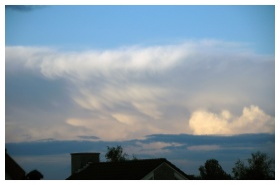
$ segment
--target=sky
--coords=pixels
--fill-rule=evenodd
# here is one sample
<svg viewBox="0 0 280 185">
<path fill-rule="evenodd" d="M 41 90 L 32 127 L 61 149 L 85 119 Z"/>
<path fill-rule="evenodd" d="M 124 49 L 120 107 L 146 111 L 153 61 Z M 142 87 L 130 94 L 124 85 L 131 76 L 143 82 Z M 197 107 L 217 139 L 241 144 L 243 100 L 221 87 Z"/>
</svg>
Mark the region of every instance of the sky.
<svg viewBox="0 0 280 185">
<path fill-rule="evenodd" d="M 113 6 L 67 6 L 5 6 L 5 148 L 27 171 L 36 168 L 45 174 L 45 179 L 66 179 L 70 174 L 70 152 L 100 152 L 104 156 L 107 146 L 122 145 L 128 154 L 134 154 L 140 158 L 152 158 L 165 157 L 188 174 L 199 174 L 198 169 L 208 158 L 216 158 L 229 174 L 237 159 L 249 159 L 251 152 L 262 151 L 275 158 L 275 6 Z"/>
</svg>

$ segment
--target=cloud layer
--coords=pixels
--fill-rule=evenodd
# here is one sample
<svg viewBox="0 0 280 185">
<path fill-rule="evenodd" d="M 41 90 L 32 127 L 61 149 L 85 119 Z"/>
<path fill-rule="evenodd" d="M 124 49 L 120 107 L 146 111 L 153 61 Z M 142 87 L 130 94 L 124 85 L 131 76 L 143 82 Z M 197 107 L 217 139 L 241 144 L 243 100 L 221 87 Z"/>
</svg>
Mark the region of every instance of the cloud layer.
<svg viewBox="0 0 280 185">
<path fill-rule="evenodd" d="M 6 140 L 11 141 L 34 140 L 52 137 L 60 139 L 78 138 L 82 135 L 92 135 L 101 139 L 110 140 L 118 140 L 140 138 L 146 135 L 158 133 L 175 134 L 183 133 L 204 134 L 226 134 L 257 133 L 261 132 L 274 133 L 274 56 L 259 55 L 253 52 L 244 44 L 212 40 L 203 40 L 201 41 L 190 41 L 179 44 L 156 46 L 135 46 L 106 50 L 92 50 L 80 52 L 70 52 L 52 48 L 16 47 L 6 47 L 6 113 L 7 117 L 6 126 Z M 48 88 L 44 88 L 38 84 L 50 84 Z M 47 132 L 43 135 L 37 134 L 43 129 Z M 17 131 L 17 137 L 11 136 Z M 38 96 L 37 101 L 31 100 Z M 18 80 L 22 80 L 19 85 Z"/>
</svg>

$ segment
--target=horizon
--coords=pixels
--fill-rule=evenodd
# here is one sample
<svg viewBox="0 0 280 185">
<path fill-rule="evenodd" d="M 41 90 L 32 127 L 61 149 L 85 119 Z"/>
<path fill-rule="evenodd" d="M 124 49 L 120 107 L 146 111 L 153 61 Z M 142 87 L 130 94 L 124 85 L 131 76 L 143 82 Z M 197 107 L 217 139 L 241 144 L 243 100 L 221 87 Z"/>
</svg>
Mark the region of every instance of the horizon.
<svg viewBox="0 0 280 185">
<path fill-rule="evenodd" d="M 188 175 L 192 175 L 199 176 L 199 172 L 198 168 L 210 159 L 217 159 L 225 172 L 231 175 L 235 162 L 239 159 L 245 162 L 251 157 L 251 154 L 260 151 L 268 155 L 269 157 L 274 158 L 275 148 L 275 134 L 246 134 L 230 136 L 226 136 L 204 135 L 200 136 L 184 134 L 178 135 L 153 135 L 143 140 L 112 141 L 76 140 L 71 141 L 53 140 L 37 141 L 17 143 L 6 143 L 7 153 L 13 157 L 17 163 L 21 165 L 27 173 L 35 169 L 40 171 L 44 176 L 45 180 L 54 180 L 65 179 L 71 175 L 71 153 L 100 153 L 100 162 L 106 162 L 105 154 L 107 151 L 107 146 L 111 147 L 122 146 L 129 159 L 133 156 L 140 160 L 161 158 L 165 158 L 181 170 Z M 239 151 L 239 155 L 236 155 L 235 151 Z M 185 142 L 190 140 L 193 142 Z M 176 151 L 175 153 L 169 151 Z"/>
</svg>

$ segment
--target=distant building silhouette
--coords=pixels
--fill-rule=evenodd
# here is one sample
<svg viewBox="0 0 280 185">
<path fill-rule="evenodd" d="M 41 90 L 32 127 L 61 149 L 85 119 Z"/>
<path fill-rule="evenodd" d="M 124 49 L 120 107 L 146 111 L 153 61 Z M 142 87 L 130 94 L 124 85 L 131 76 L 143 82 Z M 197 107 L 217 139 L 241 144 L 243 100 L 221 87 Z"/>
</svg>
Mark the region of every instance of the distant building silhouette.
<svg viewBox="0 0 280 185">
<path fill-rule="evenodd" d="M 119 162 L 100 162 L 99 157 L 99 153 L 72 153 L 71 156 L 72 174 L 66 180 L 189 180 L 188 175 L 186 174 L 169 161 L 163 158 L 155 159 L 134 160 L 130 160 Z"/>
</svg>

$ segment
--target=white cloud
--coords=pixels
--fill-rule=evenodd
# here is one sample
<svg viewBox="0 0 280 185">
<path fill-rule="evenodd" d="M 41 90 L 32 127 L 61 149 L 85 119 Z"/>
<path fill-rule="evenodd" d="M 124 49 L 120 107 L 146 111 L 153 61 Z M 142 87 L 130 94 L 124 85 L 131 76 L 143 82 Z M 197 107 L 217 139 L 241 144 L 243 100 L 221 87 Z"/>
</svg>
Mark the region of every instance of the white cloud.
<svg viewBox="0 0 280 185">
<path fill-rule="evenodd" d="M 228 126 L 227 120 L 222 117 L 222 116 L 214 114 L 215 113 L 210 113 L 206 111 L 195 111 L 194 114 L 193 112 L 189 121 L 189 125 L 191 129 L 192 129 L 194 134 L 228 134 L 230 133 L 230 129 Z"/>
<path fill-rule="evenodd" d="M 151 87 L 140 85 L 130 85 L 128 86 L 124 85 L 121 87 L 117 87 L 113 85 L 108 85 L 97 91 L 95 91 L 85 87 L 81 88 L 78 94 L 76 94 L 73 98 L 76 103 L 83 108 L 90 110 L 99 111 L 103 111 L 107 108 L 114 108 L 120 104 L 125 104 L 145 115 L 155 119 L 159 119 L 162 114 L 158 109 L 159 102 L 156 100 L 164 96 L 165 90 L 155 87 Z"/>
<path fill-rule="evenodd" d="M 137 103 L 132 103 L 134 107 L 142 113 L 144 113 L 144 114 L 149 116 L 155 119 L 160 119 L 160 118 L 162 115 L 162 113 L 157 110 L 157 108 L 156 104 L 151 103 L 147 102 L 139 102 Z"/>
<path fill-rule="evenodd" d="M 86 128 L 87 131 L 104 140 L 115 140 L 113 141 L 120 140 L 124 140 L 130 138 L 130 139 L 135 138 L 140 138 L 151 133 L 161 133 L 163 130 L 156 127 L 156 125 L 145 123 L 142 118 L 138 116 L 121 113 L 113 113 L 112 115 L 108 115 L 104 116 L 89 118 L 70 118 L 66 120 L 66 123 L 77 128 Z"/>
<path fill-rule="evenodd" d="M 49 78 L 55 78 L 62 77 L 69 78 L 73 77 L 83 80 L 93 76 L 112 76 L 117 77 L 116 73 L 137 73 L 142 71 L 146 71 L 152 73 L 160 72 L 171 67 L 182 58 L 188 55 L 188 52 L 184 49 L 186 45 L 175 45 L 173 46 L 159 46 L 143 48 L 137 47 L 121 48 L 113 50 L 95 51 L 79 52 L 81 53 L 73 52 L 61 52 L 46 48 L 18 47 L 6 47 L 6 61 L 10 61 L 17 62 L 17 64 L 40 71 L 43 75 Z"/>
<path fill-rule="evenodd" d="M 173 68 L 180 63 L 184 62 L 187 66 L 192 67 L 199 63 L 209 64 L 208 55 L 212 55 L 219 58 L 218 52 L 222 51 L 227 55 L 231 55 L 237 51 L 244 55 L 249 55 L 242 45 L 237 43 L 224 42 L 215 40 L 201 40 L 203 41 L 191 42 L 187 42 L 175 45 L 156 46 L 142 47 L 134 46 L 102 51 L 98 50 L 79 52 L 63 52 L 49 48 L 23 47 L 6 47 L 6 62 L 8 66 L 12 63 L 16 63 L 35 70 L 39 70 L 43 75 L 49 78 L 56 78 L 61 77 L 72 78 L 79 78 L 83 80 L 93 76 L 110 76 L 118 77 L 117 73 L 126 73 L 130 75 L 135 75 L 139 72 L 160 73 Z M 200 58 L 204 60 L 199 62 Z M 206 55 L 201 55 L 203 53 Z"/>
<path fill-rule="evenodd" d="M 194 134 L 204 135 L 202 134 L 225 134 L 227 135 L 247 133 L 273 133 L 275 132 L 274 128 L 275 122 L 274 118 L 269 115 L 265 114 L 259 107 L 251 105 L 250 107 L 244 107 L 243 111 L 241 116 L 237 117 L 233 117 L 229 111 L 224 110 L 219 114 L 212 113 L 204 110 L 200 110 L 193 112 L 189 120 L 189 125 Z"/>
<path fill-rule="evenodd" d="M 116 119 L 118 122 L 123 123 L 129 125 L 134 125 L 132 124 L 136 122 L 136 118 L 135 118 L 132 116 L 119 113 L 115 113 L 117 114 L 113 114 L 112 117 Z"/>
<path fill-rule="evenodd" d="M 251 52 L 243 44 L 211 40 L 207 41 L 195 41 L 172 45 L 142 47 L 136 46 L 106 50 L 96 50 L 80 52 L 68 52 L 47 48 L 17 47 L 6 47 L 6 73 L 8 83 L 10 75 L 27 75 L 31 73 L 39 76 L 50 81 L 60 81 L 65 87 L 63 93 L 73 102 L 68 104 L 74 107 L 65 107 L 63 118 L 57 125 L 65 124 L 74 127 L 88 129 L 87 134 L 79 133 L 79 135 L 94 135 L 103 139 L 114 140 L 123 139 L 140 138 L 147 134 L 162 133 L 191 133 L 200 134 L 231 133 L 235 134 L 247 132 L 274 132 L 265 124 L 273 119 L 274 113 L 274 56 L 261 56 Z M 35 121 L 29 120 L 29 125 L 35 125 L 36 130 L 43 128 L 34 122 L 40 118 L 29 110 Z M 235 116 L 245 105 L 258 105 L 258 110 L 253 107 L 247 108 L 239 118 Z M 14 86 L 9 82 L 7 88 L 14 88 L 8 92 L 20 92 L 19 86 Z M 197 110 L 208 110 L 226 110 L 220 114 Z M 18 121 L 14 120 L 14 124 L 20 124 L 21 117 L 17 116 Z M 255 123 L 254 128 L 250 128 L 252 118 Z M 57 122 L 50 115 L 49 122 Z M 57 105 L 65 103 L 61 99 L 61 102 L 56 101 Z M 11 124 L 8 120 L 5 125 L 9 126 Z M 12 115 L 16 112 L 9 109 Z M 41 97 L 48 98 L 47 94 Z M 16 96 L 20 99 L 25 96 Z M 185 120 L 190 120 L 188 125 Z M 54 127 L 51 132 L 56 132 Z M 268 113 L 266 115 L 261 109 Z M 42 91 L 33 87 L 38 91 Z"/>
</svg>

